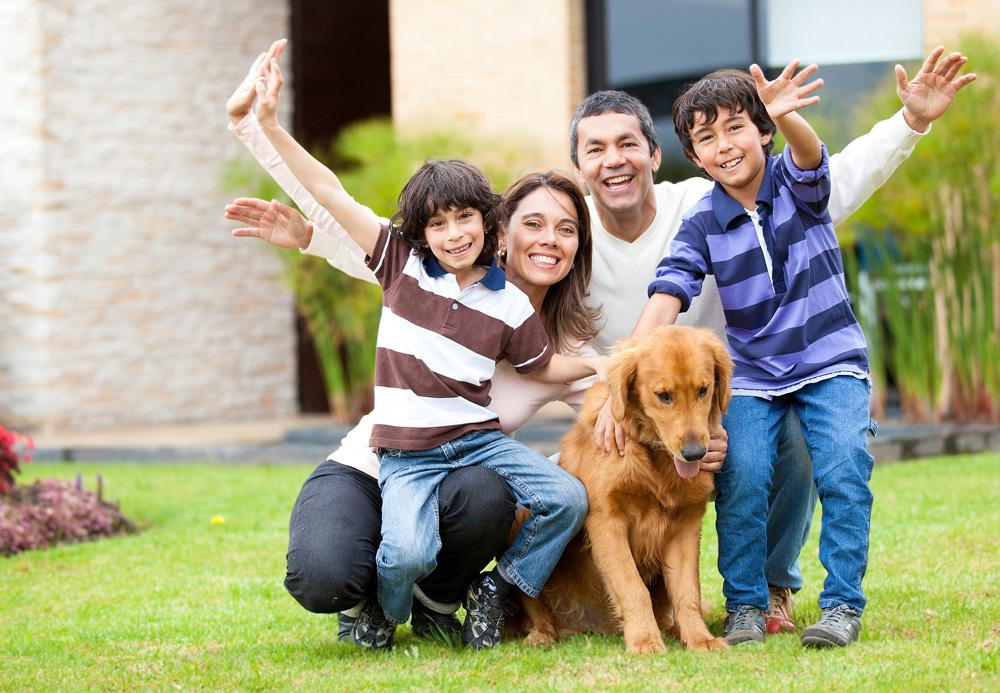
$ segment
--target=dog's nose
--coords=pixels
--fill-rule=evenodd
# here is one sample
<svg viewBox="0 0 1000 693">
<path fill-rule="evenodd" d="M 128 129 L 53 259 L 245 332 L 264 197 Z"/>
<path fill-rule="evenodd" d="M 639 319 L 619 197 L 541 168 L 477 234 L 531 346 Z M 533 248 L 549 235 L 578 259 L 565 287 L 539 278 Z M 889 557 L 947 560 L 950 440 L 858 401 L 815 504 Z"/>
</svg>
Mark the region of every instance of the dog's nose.
<svg viewBox="0 0 1000 693">
<path fill-rule="evenodd" d="M 691 444 L 681 447 L 681 453 L 685 460 L 691 462 L 698 460 L 704 457 L 707 451 L 705 446 L 700 444 Z"/>
</svg>

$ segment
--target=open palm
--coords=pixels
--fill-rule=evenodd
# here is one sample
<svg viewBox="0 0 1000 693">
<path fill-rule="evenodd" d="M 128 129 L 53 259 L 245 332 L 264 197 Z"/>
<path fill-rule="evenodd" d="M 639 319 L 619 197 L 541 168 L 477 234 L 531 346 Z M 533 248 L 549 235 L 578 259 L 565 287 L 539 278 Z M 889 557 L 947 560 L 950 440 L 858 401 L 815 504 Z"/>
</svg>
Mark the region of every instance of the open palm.
<svg viewBox="0 0 1000 693">
<path fill-rule="evenodd" d="M 779 76 L 772 81 L 767 80 L 761 68 L 755 64 L 751 65 L 749 70 L 756 84 L 757 91 L 770 117 L 774 120 L 799 109 L 820 102 L 820 96 L 808 96 L 823 86 L 823 79 L 818 79 L 805 85 L 805 80 L 819 69 L 815 63 L 809 65 L 795 75 L 800 60 L 795 59 L 786 66 Z"/>
<path fill-rule="evenodd" d="M 939 117 L 948 109 L 958 91 L 976 79 L 976 75 L 972 73 L 958 76 L 958 72 L 967 63 L 967 58 L 956 52 L 951 53 L 938 63 L 945 48 L 939 46 L 928 55 L 923 64 L 912 80 L 908 80 L 905 70 L 900 64 L 895 66 L 897 93 L 905 109 L 922 124 L 932 122 Z"/>
<path fill-rule="evenodd" d="M 291 207 L 275 200 L 269 202 L 255 198 L 238 198 L 225 207 L 225 217 L 246 226 L 232 230 L 233 237 L 256 237 L 281 248 L 303 248 L 309 245 L 312 231 L 304 219 Z"/>
</svg>

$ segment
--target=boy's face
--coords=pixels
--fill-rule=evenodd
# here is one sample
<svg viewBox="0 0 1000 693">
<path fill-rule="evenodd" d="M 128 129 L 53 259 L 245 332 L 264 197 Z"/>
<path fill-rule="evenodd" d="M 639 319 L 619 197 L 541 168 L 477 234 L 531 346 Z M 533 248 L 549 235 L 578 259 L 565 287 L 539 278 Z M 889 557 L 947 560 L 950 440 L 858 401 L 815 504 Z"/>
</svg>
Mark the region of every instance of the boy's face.
<svg viewBox="0 0 1000 693">
<path fill-rule="evenodd" d="M 482 214 L 476 208 L 451 208 L 446 210 L 438 209 L 431 215 L 425 226 L 425 238 L 433 255 L 447 272 L 461 276 L 475 267 L 475 263 L 484 248 L 485 232 Z"/>
<path fill-rule="evenodd" d="M 579 181 L 585 185 L 599 209 L 612 215 L 634 213 L 646 205 L 655 205 L 653 198 L 654 175 L 660 164 L 660 150 L 650 153 L 649 144 L 642 132 L 638 118 L 631 114 L 609 112 L 581 119 L 577 127 L 577 158 L 579 163 L 576 173 Z"/>
<path fill-rule="evenodd" d="M 771 133 L 762 134 L 746 113 L 722 109 L 712 123 L 706 123 L 705 115 L 699 111 L 695 125 L 689 131 L 694 152 L 690 159 L 730 193 L 751 192 L 755 196 L 763 177 L 765 161 L 764 147 L 771 139 Z"/>
</svg>

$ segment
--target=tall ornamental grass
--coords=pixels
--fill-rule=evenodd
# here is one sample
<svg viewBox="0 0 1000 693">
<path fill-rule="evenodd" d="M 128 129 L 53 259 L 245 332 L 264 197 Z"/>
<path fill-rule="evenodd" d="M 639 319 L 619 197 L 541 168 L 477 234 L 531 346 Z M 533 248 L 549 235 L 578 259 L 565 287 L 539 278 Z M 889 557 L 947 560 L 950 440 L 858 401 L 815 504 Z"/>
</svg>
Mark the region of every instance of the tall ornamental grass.
<svg viewBox="0 0 1000 693">
<path fill-rule="evenodd" d="M 914 153 L 873 198 L 841 226 L 844 233 L 867 240 L 866 278 L 877 289 L 878 305 L 873 311 L 858 311 L 871 346 L 876 379 L 885 382 L 887 370 L 894 375 L 905 417 L 914 420 L 1000 420 L 1000 242 L 997 224 L 997 201 L 1000 194 L 1000 48 L 996 42 L 980 36 L 968 36 L 959 45 L 980 79 L 959 93 L 948 112 L 933 124 L 933 132 L 918 144 Z M 868 123 L 899 107 L 893 84 L 888 83 L 858 110 L 858 123 Z"/>
</svg>

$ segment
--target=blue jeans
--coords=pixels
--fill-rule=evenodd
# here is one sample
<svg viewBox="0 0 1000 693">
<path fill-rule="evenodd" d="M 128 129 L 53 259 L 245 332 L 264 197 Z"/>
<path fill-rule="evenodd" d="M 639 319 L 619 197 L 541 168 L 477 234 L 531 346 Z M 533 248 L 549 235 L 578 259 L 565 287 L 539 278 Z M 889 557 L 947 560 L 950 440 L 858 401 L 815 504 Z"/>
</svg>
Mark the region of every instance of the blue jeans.
<svg viewBox="0 0 1000 693">
<path fill-rule="evenodd" d="M 766 611 L 769 603 L 765 563 L 768 542 L 766 522 L 779 430 L 790 407 L 798 414 L 812 459 L 812 471 L 822 508 L 822 527 L 820 539 L 820 559 L 828 574 L 818 604 L 822 608 L 845 604 L 861 612 L 866 602 L 860 585 L 866 570 L 872 497 L 868 485 L 874 460 L 867 450 L 867 434 L 873 425 L 868 416 L 869 383 L 850 376 L 839 376 L 803 387 L 790 394 L 769 400 L 748 396 L 735 396 L 723 422 L 729 436 L 728 456 L 722 470 L 716 475 L 719 564 L 727 610 L 734 611 L 741 605 L 752 605 Z"/>
<path fill-rule="evenodd" d="M 434 570 L 440 546 L 437 489 L 448 473 L 460 468 L 479 465 L 491 469 L 507 481 L 518 503 L 531 511 L 531 518 L 522 525 L 513 543 L 497 561 L 501 573 L 529 596 L 536 597 L 559 559 L 565 547 L 582 526 L 588 509 L 586 490 L 576 478 L 537 452 L 497 431 L 474 431 L 429 450 L 381 450 L 379 484 L 382 495 L 382 540 L 376 555 L 379 599 L 384 612 L 392 620 L 401 623 L 407 620 L 412 605 L 413 585 Z"/>
<path fill-rule="evenodd" d="M 801 550 L 808 538 L 813 514 L 818 497 L 812 474 L 812 464 L 799 419 L 793 408 L 789 408 L 779 430 L 777 442 L 777 453 L 768 502 L 767 529 L 767 551 L 765 565 L 765 574 L 768 584 L 789 589 L 796 593 L 802 586 L 802 576 L 798 561 Z"/>
</svg>

